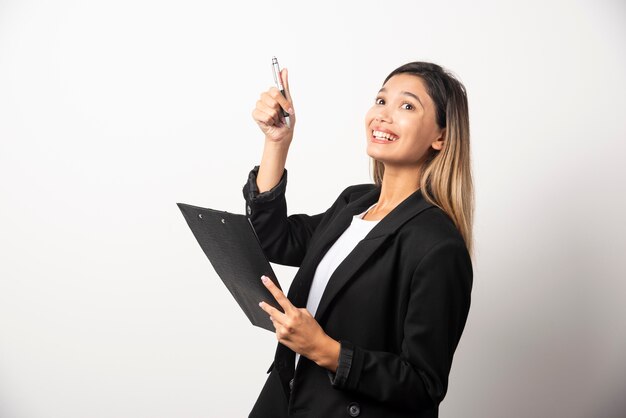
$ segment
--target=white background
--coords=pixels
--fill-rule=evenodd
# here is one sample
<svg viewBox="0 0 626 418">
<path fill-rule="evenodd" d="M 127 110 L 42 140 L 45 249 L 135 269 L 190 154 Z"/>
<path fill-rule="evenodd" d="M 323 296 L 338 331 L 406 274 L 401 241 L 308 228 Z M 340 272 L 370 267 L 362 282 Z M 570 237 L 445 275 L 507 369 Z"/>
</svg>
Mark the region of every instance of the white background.
<svg viewBox="0 0 626 418">
<path fill-rule="evenodd" d="M 456 73 L 468 89 L 477 204 L 475 277 L 472 310 L 452 368 L 448 395 L 441 406 L 441 417 L 526 417 L 622 418 L 626 410 L 626 325 L 624 156 L 626 149 L 626 6 L 623 1 L 461 2 L 355 1 L 277 2 L 0 0 L 0 418 L 246 417 L 261 388 L 274 352 L 275 336 L 250 325 L 205 258 L 175 203 L 182 202 L 244 214 L 242 188 L 249 170 L 260 161 L 263 138 L 250 115 L 259 94 L 273 84 L 269 62 L 274 54 L 289 71 L 297 118 L 296 135 L 287 164 L 289 213 L 323 212 L 348 184 L 371 182 L 362 120 L 385 76 L 397 66 L 413 60 L 435 61 Z M 286 287 L 296 270 L 277 266 L 277 273 Z"/>
</svg>

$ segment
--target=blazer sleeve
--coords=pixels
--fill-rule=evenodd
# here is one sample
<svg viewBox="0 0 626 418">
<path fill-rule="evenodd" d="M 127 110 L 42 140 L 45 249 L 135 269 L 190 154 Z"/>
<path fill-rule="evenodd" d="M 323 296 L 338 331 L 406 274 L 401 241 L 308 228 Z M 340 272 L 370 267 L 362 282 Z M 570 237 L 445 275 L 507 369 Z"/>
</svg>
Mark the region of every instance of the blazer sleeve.
<svg viewBox="0 0 626 418">
<path fill-rule="evenodd" d="M 404 337 L 400 354 L 370 350 L 354 345 L 348 341 L 341 341 L 339 367 L 334 374 L 329 372 L 334 388 L 357 392 L 406 410 L 416 410 L 440 404 L 446 393 L 453 355 L 461 336 L 469 310 L 473 275 L 470 257 L 464 245 L 455 240 L 437 244 L 424 256 L 412 275 L 407 313 L 404 322 Z"/>
<path fill-rule="evenodd" d="M 287 172 L 285 168 L 279 183 L 270 190 L 260 193 L 256 182 L 259 166 L 255 166 L 249 173 L 248 179 L 243 188 L 243 194 L 246 201 L 246 213 L 259 239 L 262 248 L 269 261 L 279 264 L 299 267 L 303 259 L 313 234 L 323 217 L 324 212 L 316 215 L 298 214 L 287 216 L 287 206 L 285 196 L 287 180 Z"/>
</svg>

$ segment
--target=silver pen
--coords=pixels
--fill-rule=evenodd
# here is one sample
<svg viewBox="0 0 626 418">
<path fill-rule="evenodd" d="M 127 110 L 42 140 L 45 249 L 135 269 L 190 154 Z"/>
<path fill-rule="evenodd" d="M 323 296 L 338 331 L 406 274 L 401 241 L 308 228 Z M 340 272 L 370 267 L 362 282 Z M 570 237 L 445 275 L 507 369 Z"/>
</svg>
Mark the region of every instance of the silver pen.
<svg viewBox="0 0 626 418">
<path fill-rule="evenodd" d="M 280 69 L 277 58 L 274 56 L 272 59 L 272 66 L 274 79 L 277 87 L 285 99 L 286 97 L 285 91 L 281 79 L 280 73 Z M 289 114 L 286 110 L 281 107 L 282 113 L 283 118 L 284 116 L 285 122 L 287 127 L 290 127 L 290 119 Z"/>
</svg>

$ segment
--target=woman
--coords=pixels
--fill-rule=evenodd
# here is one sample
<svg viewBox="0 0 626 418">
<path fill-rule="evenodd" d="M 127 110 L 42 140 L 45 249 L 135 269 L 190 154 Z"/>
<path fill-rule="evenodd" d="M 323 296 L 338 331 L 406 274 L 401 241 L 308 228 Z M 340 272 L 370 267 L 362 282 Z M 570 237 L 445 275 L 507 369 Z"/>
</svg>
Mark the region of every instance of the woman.
<svg viewBox="0 0 626 418">
<path fill-rule="evenodd" d="M 326 212 L 312 216 L 301 214 L 287 216 L 285 193 L 287 177 L 285 162 L 296 122 L 286 69 L 281 72 L 287 95 L 284 98 L 275 87 L 262 94 L 252 114 L 266 138 L 261 164 L 253 168 L 243 189 L 247 213 L 270 262 L 300 267 L 286 296 L 266 278 L 261 279 L 283 308 L 282 312 L 263 302 L 259 305 L 271 317 L 279 343 L 269 376 L 249 417 L 438 417 L 438 405 L 445 396 L 451 363 L 468 315 L 472 282 L 471 254 L 473 197 L 469 157 L 469 126 L 466 94 L 463 85 L 438 65 L 415 61 L 397 68 L 387 77 L 365 119 L 367 152 L 374 162 L 374 184 L 353 185 L 345 189 Z M 291 126 L 285 125 L 282 108 L 291 115 Z"/>
</svg>

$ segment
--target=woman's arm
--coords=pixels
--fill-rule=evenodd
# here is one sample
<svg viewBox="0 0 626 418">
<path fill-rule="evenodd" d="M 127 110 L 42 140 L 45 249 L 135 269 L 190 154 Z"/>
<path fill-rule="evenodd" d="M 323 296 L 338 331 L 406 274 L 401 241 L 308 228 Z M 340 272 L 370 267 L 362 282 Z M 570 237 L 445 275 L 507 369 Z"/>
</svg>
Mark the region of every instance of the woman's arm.
<svg viewBox="0 0 626 418">
<path fill-rule="evenodd" d="M 285 193 L 287 182 L 287 170 L 283 169 L 282 176 L 277 185 L 267 191 L 260 194 L 257 185 L 257 177 L 260 167 L 256 165 L 250 172 L 246 183 L 243 188 L 243 194 L 246 201 L 246 213 L 259 239 L 262 249 L 270 262 L 292 266 L 300 266 L 313 235 L 325 213 L 314 215 L 298 214 L 287 216 L 287 205 L 285 197 Z"/>
<path fill-rule="evenodd" d="M 270 190 L 276 186 L 282 178 L 290 145 L 290 142 L 276 142 L 266 139 L 256 181 L 259 194 Z"/>
<path fill-rule="evenodd" d="M 248 179 L 243 188 L 243 195 L 246 201 L 246 213 L 254 228 L 264 252 L 270 262 L 292 266 L 300 266 L 313 236 L 319 225 L 323 224 L 326 217 L 330 217 L 347 204 L 353 192 L 360 195 L 369 189 L 360 186 L 349 186 L 340 194 L 331 207 L 324 212 L 315 215 L 299 214 L 287 215 L 287 205 L 285 197 L 285 192 L 287 183 L 288 171 L 284 169 L 278 184 L 271 189 L 259 194 L 257 183 L 257 177 L 260 167 L 256 165 L 248 174 Z"/>
<path fill-rule="evenodd" d="M 280 75 L 285 88 L 285 97 L 275 86 L 261 94 L 252 113 L 253 118 L 265 136 L 265 144 L 257 180 L 258 189 L 260 193 L 270 190 L 277 185 L 282 176 L 291 142 L 293 138 L 295 123 L 296 122 L 289 85 L 287 69 L 283 69 Z M 282 114 L 283 110 L 290 114 L 290 126 L 286 124 Z"/>
<path fill-rule="evenodd" d="M 324 214 L 312 216 L 304 215 L 293 215 L 288 217 L 284 193 L 287 180 L 287 172 L 285 165 L 295 126 L 295 118 L 289 86 L 287 69 L 283 69 L 280 76 L 285 87 L 285 97 L 275 86 L 261 94 L 252 113 L 253 118 L 265 136 L 264 148 L 260 165 L 255 167 L 250 173 L 247 182 L 244 186 L 243 193 L 246 200 L 246 212 L 260 242 L 261 246 L 269 261 L 290 266 L 299 266 L 307 249 L 309 240 Z M 291 122 L 289 127 L 282 116 L 282 110 L 289 112 Z"/>
<path fill-rule="evenodd" d="M 413 273 L 407 313 L 404 324 L 404 337 L 400 354 L 370 350 L 356 346 L 347 341 L 341 341 L 340 358 L 336 373 L 331 375 L 333 387 L 357 392 L 404 409 L 418 410 L 426 405 L 437 405 L 444 397 L 447 390 L 448 378 L 454 353 L 464 328 L 469 309 L 472 280 L 471 260 L 464 245 L 456 241 L 439 244 L 430 250 Z"/>
</svg>

